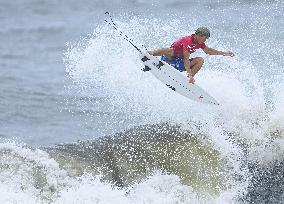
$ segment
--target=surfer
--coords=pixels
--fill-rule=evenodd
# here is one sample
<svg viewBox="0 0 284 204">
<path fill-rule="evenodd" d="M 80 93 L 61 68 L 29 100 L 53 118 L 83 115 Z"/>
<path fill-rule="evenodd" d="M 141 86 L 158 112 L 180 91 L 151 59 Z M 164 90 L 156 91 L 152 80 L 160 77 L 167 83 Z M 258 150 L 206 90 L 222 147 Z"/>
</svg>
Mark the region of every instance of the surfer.
<svg viewBox="0 0 284 204">
<path fill-rule="evenodd" d="M 190 58 L 190 54 L 194 52 L 200 48 L 207 54 L 212 55 L 235 56 L 234 52 L 228 51 L 226 52 L 217 50 L 206 46 L 205 42 L 210 36 L 210 32 L 208 28 L 204 27 L 200 27 L 194 32 L 196 33 L 184 37 L 173 43 L 170 48 L 163 48 L 156 50 L 148 52 L 154 56 L 161 56 L 161 59 L 174 67 L 181 72 L 186 71 L 188 75 L 190 84 L 195 82 L 194 77 L 196 73 L 200 70 L 205 60 L 201 57 Z"/>
</svg>

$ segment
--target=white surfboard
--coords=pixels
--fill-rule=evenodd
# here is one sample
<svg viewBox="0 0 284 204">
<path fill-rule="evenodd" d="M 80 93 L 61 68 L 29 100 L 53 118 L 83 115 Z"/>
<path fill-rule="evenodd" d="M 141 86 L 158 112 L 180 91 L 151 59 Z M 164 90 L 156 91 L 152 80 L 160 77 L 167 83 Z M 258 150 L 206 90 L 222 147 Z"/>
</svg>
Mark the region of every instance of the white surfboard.
<svg viewBox="0 0 284 204">
<path fill-rule="evenodd" d="M 168 87 L 172 90 L 190 99 L 200 102 L 210 104 L 219 105 L 219 103 L 211 96 L 202 89 L 195 84 L 191 84 L 186 76 L 167 63 L 160 60 L 146 52 L 140 55 L 140 58 L 145 66 L 142 70 L 151 72 L 151 73 Z"/>
</svg>

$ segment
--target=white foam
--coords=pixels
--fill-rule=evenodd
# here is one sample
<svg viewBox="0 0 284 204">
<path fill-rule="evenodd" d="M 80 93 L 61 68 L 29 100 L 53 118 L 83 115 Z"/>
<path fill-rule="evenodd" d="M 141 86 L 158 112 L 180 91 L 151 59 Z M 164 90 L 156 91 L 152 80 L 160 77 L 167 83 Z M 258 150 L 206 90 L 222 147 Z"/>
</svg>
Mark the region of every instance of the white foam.
<svg viewBox="0 0 284 204">
<path fill-rule="evenodd" d="M 227 165 L 233 169 L 230 174 L 234 176 L 228 179 L 228 185 L 235 189 L 224 193 L 218 202 L 225 201 L 232 198 L 236 191 L 240 192 L 245 191 L 248 184 L 248 170 L 243 164 L 247 156 L 243 153 L 246 148 L 250 159 L 259 159 L 255 155 L 260 155 L 266 144 L 271 144 L 270 131 L 267 127 L 272 123 L 277 125 L 275 129 L 283 131 L 283 96 L 278 96 L 271 101 L 275 103 L 276 110 L 271 115 L 266 108 L 266 101 L 265 88 L 258 71 L 251 62 L 242 57 L 229 58 L 205 56 L 205 65 L 196 77 L 197 83 L 212 95 L 222 104 L 218 107 L 210 106 L 191 101 L 171 91 L 150 74 L 141 72 L 142 65 L 138 57 L 137 51 L 121 38 L 116 32 L 111 30 L 106 24 L 97 27 L 86 48 L 79 52 L 80 57 L 76 58 L 77 48 L 71 49 L 66 54 L 67 58 L 72 55 L 72 60 L 67 69 L 73 80 L 81 82 L 80 86 L 88 86 L 88 84 L 97 83 L 104 87 L 100 90 L 105 93 L 111 102 L 110 112 L 119 113 L 132 121 L 134 125 L 151 124 L 169 121 L 180 125 L 185 129 L 197 134 L 204 134 L 208 136 L 208 142 L 221 153 L 220 157 L 225 160 Z M 116 24 L 136 42 L 143 42 L 156 48 L 169 46 L 176 38 L 186 35 L 190 31 L 194 31 L 194 24 L 187 25 L 186 20 L 182 18 L 178 21 L 168 16 L 163 19 L 135 17 L 131 18 L 120 16 L 120 20 L 116 20 Z M 222 50 L 229 50 L 226 44 L 211 39 L 209 46 L 213 45 Z M 277 158 L 270 153 L 264 152 L 268 160 Z M 272 145 L 271 147 L 278 156 L 283 154 Z M 282 140 L 278 138 L 278 146 L 284 147 Z M 237 181 L 232 178 L 238 174 L 242 179 Z M 234 40 L 238 36 L 231 36 Z M 274 89 L 280 91 L 284 89 Z"/>
<path fill-rule="evenodd" d="M 44 197 L 48 196 L 53 195 L 53 191 L 55 191 L 61 187 L 67 177 L 66 171 L 60 169 L 58 163 L 54 159 L 50 158 L 48 154 L 42 150 L 36 149 L 34 150 L 27 148 L 13 142 L 7 142 L 5 143 L 0 143 L 0 150 L 2 155 L 0 159 L 2 166 L 0 175 L 1 185 L 1 194 L 0 198 L 4 201 L 0 203 L 8 203 L 14 199 L 16 203 L 22 199 L 27 203 L 36 203 L 41 201 Z M 20 195 L 18 196 L 12 196 L 14 195 Z M 30 198 L 28 199 L 24 199 L 25 198 Z"/>
<path fill-rule="evenodd" d="M 220 197 L 213 197 L 205 192 L 197 192 L 189 185 L 184 185 L 177 175 L 170 175 L 158 172 L 138 183 L 132 185 L 125 189 L 119 188 L 110 183 L 101 180 L 101 176 L 96 176 L 86 173 L 79 177 L 72 177 L 64 170 L 60 168 L 58 163 L 54 159 L 50 158 L 46 152 L 38 149 L 33 150 L 19 144 L 7 143 L 0 143 L 0 150 L 2 154 L 1 160 L 1 164 L 8 167 L 5 171 L 3 165 L 0 174 L 0 200 L 2 204 L 15 203 L 42 203 L 69 204 L 73 203 L 80 204 L 94 203 L 103 204 L 126 204 L 135 203 L 139 204 L 148 203 L 158 204 L 191 203 L 221 203 L 225 200 L 227 201 L 235 199 L 233 192 L 223 192 Z M 40 176 L 45 177 L 46 181 L 45 185 L 35 185 L 39 183 L 35 169 L 40 167 L 43 172 Z"/>
<path fill-rule="evenodd" d="M 107 95 L 112 104 L 109 108 L 111 112 L 119 112 L 127 118 L 139 118 L 139 121 L 135 121 L 136 125 L 148 123 L 152 124 L 164 121 L 173 121 L 176 123 L 186 124 L 190 121 L 197 121 L 205 124 L 212 120 L 217 118 L 220 123 L 224 123 L 224 127 L 231 126 L 227 131 L 233 131 L 242 126 L 247 129 L 247 120 L 252 121 L 263 115 L 264 105 L 264 99 L 262 87 L 257 74 L 253 66 L 248 62 L 241 61 L 237 59 L 215 57 L 218 63 L 213 63 L 215 58 L 211 56 L 196 77 L 197 83 L 215 97 L 221 103 L 221 107 L 214 107 L 191 101 L 171 91 L 150 74 L 141 72 L 142 65 L 139 59 L 137 51 L 128 44 L 114 31 L 106 25 L 96 28 L 94 36 L 89 39 L 88 46 L 78 53 L 79 48 L 70 49 L 66 54 L 67 60 L 70 55 L 72 59 L 67 67 L 67 71 L 74 80 L 83 82 L 81 86 L 88 86 L 93 83 L 98 84 L 102 87 L 101 91 Z M 116 22 L 122 30 L 123 30 L 137 42 L 142 42 L 146 39 L 150 43 L 158 47 L 163 47 L 170 44 L 174 39 L 171 39 L 162 37 L 164 32 L 169 36 L 181 36 L 186 34 L 190 30 L 194 30 L 193 26 L 181 29 L 182 21 L 169 20 L 170 27 L 159 27 L 164 22 L 159 19 L 147 19 L 135 17 L 127 21 L 122 17 L 124 21 L 120 21 Z M 221 59 L 222 66 L 230 66 L 230 70 L 219 69 Z M 149 35 L 152 38 L 150 42 Z"/>
</svg>

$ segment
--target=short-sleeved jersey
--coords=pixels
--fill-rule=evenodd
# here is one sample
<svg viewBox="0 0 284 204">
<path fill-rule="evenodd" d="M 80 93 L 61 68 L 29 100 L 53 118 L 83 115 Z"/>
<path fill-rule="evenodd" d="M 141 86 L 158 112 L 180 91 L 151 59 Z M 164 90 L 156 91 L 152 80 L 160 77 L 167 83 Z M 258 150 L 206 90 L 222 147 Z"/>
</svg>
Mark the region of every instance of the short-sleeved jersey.
<svg viewBox="0 0 284 204">
<path fill-rule="evenodd" d="M 175 55 L 179 57 L 183 58 L 183 52 L 187 51 L 187 52 L 191 53 L 190 54 L 194 52 L 198 49 L 200 48 L 204 49 L 206 47 L 205 43 L 200 44 L 196 43 L 193 42 L 194 36 L 194 34 L 193 34 L 189 36 L 186 36 L 173 43 L 171 46 L 172 49 L 173 47 L 174 53 Z"/>
</svg>

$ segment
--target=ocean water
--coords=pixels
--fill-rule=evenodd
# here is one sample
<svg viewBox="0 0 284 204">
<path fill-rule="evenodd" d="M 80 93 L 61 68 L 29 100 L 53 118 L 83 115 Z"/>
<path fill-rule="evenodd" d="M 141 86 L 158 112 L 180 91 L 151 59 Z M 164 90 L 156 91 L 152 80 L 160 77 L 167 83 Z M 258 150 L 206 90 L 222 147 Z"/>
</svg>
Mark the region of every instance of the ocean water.
<svg viewBox="0 0 284 204">
<path fill-rule="evenodd" d="M 51 203 L 66 204 L 75 203 L 122 204 L 135 203 L 147 204 L 258 203 L 284 203 L 284 85 L 283 80 L 284 2 L 278 0 L 254 1 L 244 0 L 236 1 L 222 0 L 214 1 L 156 0 L 152 1 L 140 0 L 80 1 L 38 0 L 8 1 L 0 0 L 0 114 L 0 204 L 17 203 L 38 204 Z M 110 12 L 119 29 L 126 34 L 138 45 L 153 49 L 170 46 L 173 41 L 194 31 L 198 26 L 208 26 L 211 31 L 211 37 L 206 43 L 209 47 L 236 52 L 236 57 L 207 56 L 198 50 L 194 55 L 205 57 L 204 66 L 195 78 L 197 84 L 206 90 L 220 102 L 221 106 L 210 106 L 191 101 L 171 91 L 150 74 L 141 71 L 142 66 L 137 51 L 104 21 L 106 11 Z"/>
</svg>

